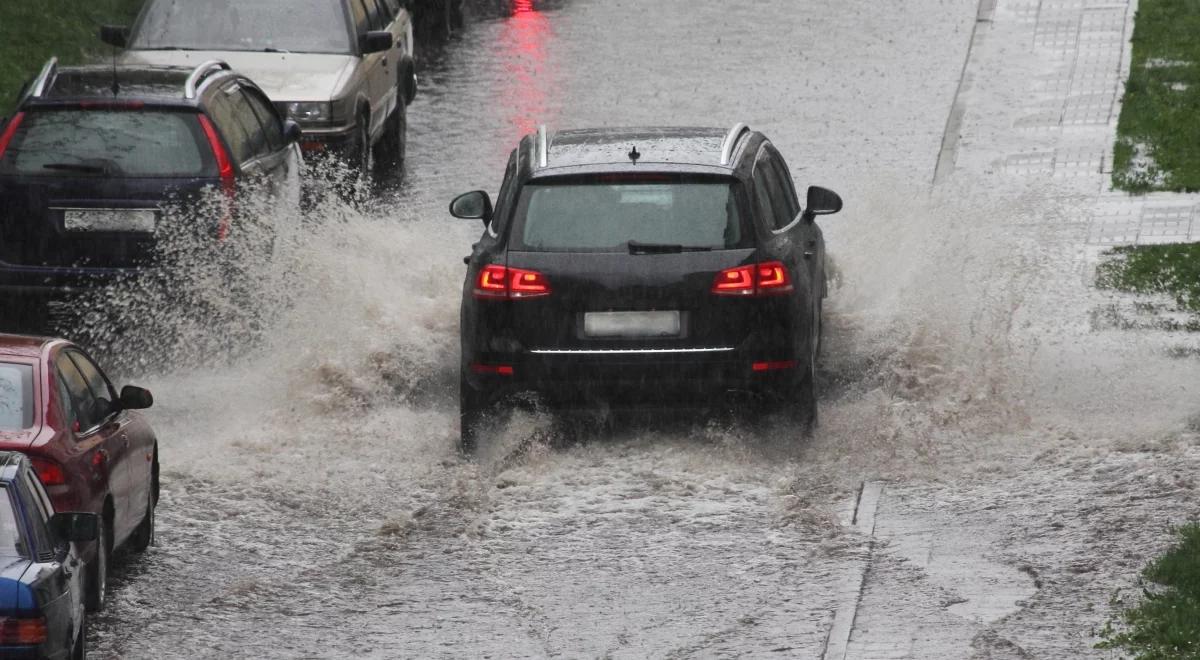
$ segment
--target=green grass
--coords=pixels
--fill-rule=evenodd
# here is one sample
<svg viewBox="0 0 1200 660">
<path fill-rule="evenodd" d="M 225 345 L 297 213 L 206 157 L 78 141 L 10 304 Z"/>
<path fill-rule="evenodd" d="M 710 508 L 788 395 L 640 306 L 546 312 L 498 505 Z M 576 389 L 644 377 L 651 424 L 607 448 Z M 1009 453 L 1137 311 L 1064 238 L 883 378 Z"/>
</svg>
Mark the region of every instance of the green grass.
<svg viewBox="0 0 1200 660">
<path fill-rule="evenodd" d="M 1117 129 L 1117 141 L 1114 153 L 1113 184 L 1118 188 L 1137 193 L 1160 190 L 1200 192 L 1200 37 L 1200 0 L 1139 0 L 1133 37 L 1132 63 Z"/>
<path fill-rule="evenodd" d="M 1131 654 L 1133 660 L 1167 660 L 1200 658 L 1200 525 L 1192 524 L 1179 529 L 1179 543 L 1161 557 L 1151 563 L 1143 572 L 1143 577 L 1163 587 L 1152 592 L 1146 591 L 1139 604 L 1122 612 L 1116 625 L 1110 624 L 1102 631 L 1100 648 L 1119 649 Z"/>
<path fill-rule="evenodd" d="M 12 111 L 22 84 L 37 73 L 49 57 L 56 55 L 66 64 L 80 63 L 92 57 L 109 55 L 109 47 L 99 42 L 98 29 L 102 23 L 129 24 L 144 0 L 0 0 L 0 116 L 7 115 Z"/>
<path fill-rule="evenodd" d="M 1097 267 L 1096 282 L 1099 287 L 1146 294 L 1164 294 L 1172 296 L 1182 311 L 1200 312 L 1200 243 L 1189 243 L 1115 248 L 1107 253 L 1108 258 Z"/>
</svg>

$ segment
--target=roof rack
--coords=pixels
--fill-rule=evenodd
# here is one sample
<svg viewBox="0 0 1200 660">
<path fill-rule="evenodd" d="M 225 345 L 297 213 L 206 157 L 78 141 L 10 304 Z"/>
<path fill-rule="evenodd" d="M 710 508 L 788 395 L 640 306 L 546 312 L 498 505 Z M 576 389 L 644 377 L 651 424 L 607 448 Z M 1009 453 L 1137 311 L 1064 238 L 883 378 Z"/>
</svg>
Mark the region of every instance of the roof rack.
<svg viewBox="0 0 1200 660">
<path fill-rule="evenodd" d="M 51 57 L 46 63 L 39 74 L 30 87 L 29 96 L 36 98 L 40 97 L 46 92 L 52 78 L 56 75 L 57 71 L 58 61 L 57 57 Z"/>
<path fill-rule="evenodd" d="M 538 126 L 537 137 L 538 166 L 545 169 L 548 165 L 548 150 L 549 150 L 546 126 L 543 124 Z"/>
<path fill-rule="evenodd" d="M 732 127 L 723 140 L 721 147 L 720 164 L 723 166 L 729 166 L 732 157 L 734 149 L 743 133 L 750 131 L 750 128 L 744 123 L 739 122 Z"/>
<path fill-rule="evenodd" d="M 184 94 L 186 99 L 194 99 L 197 95 L 199 88 L 207 77 L 214 72 L 227 71 L 231 70 L 230 65 L 223 61 L 214 59 L 203 62 L 196 67 L 186 80 Z"/>
</svg>

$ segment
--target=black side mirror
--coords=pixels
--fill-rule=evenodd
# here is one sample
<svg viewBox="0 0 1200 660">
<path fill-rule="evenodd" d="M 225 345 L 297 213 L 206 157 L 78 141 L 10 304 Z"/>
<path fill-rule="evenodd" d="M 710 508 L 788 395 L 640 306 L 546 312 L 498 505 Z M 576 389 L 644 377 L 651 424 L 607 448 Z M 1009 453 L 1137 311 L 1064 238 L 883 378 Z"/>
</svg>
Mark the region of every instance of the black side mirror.
<svg viewBox="0 0 1200 660">
<path fill-rule="evenodd" d="M 123 409 L 132 410 L 137 410 L 150 408 L 153 404 L 153 397 L 150 391 L 143 388 L 131 385 L 127 385 L 122 388 L 120 395 L 120 404 Z"/>
<path fill-rule="evenodd" d="M 302 129 L 298 123 L 290 119 L 284 121 L 283 126 L 283 130 L 285 139 L 288 144 L 296 143 L 302 138 Z"/>
<path fill-rule="evenodd" d="M 118 48 L 127 48 L 129 33 L 129 28 L 125 26 L 105 25 L 100 28 L 100 40 L 104 43 L 111 45 Z"/>
<path fill-rule="evenodd" d="M 805 215 L 811 218 L 815 216 L 833 214 L 842 210 L 843 204 L 842 200 L 838 194 L 828 189 L 817 186 L 810 186 L 807 191 L 807 201 Z"/>
<path fill-rule="evenodd" d="M 54 514 L 50 521 L 50 527 L 53 534 L 61 541 L 76 543 L 85 543 L 97 540 L 99 533 L 99 516 L 93 513 L 81 512 L 62 512 Z"/>
<path fill-rule="evenodd" d="M 449 210 L 451 215 L 457 218 L 468 219 L 481 219 L 485 225 L 490 223 L 493 213 L 493 207 L 489 195 L 483 191 L 477 190 L 457 196 L 450 204 Z"/>
<path fill-rule="evenodd" d="M 385 30 L 368 31 L 360 37 L 360 49 L 363 55 L 385 51 L 392 48 L 394 44 L 394 39 L 392 34 Z"/>
</svg>

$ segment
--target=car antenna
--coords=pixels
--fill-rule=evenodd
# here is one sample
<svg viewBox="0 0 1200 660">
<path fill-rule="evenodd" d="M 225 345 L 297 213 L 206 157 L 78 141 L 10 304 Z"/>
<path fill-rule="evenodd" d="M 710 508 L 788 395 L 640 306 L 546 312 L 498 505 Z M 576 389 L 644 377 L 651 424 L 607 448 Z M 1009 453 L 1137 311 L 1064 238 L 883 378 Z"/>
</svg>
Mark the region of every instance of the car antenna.
<svg viewBox="0 0 1200 660">
<path fill-rule="evenodd" d="M 636 147 L 637 146 L 633 146 L 628 154 L 627 154 L 632 163 L 636 165 L 637 161 L 641 156 Z"/>
</svg>

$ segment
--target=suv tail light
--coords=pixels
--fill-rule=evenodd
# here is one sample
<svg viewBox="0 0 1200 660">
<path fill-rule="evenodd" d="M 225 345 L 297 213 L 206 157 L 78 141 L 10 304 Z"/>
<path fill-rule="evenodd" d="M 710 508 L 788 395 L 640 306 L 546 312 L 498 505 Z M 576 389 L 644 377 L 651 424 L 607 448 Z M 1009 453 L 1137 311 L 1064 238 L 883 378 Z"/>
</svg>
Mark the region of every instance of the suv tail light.
<svg viewBox="0 0 1200 660">
<path fill-rule="evenodd" d="M 4 646 L 13 645 L 39 645 L 48 640 L 48 633 L 45 617 L 16 618 L 10 617 L 0 617 L 0 645 Z"/>
<path fill-rule="evenodd" d="M 233 208 L 232 200 L 234 199 L 236 191 L 236 181 L 232 162 L 215 128 L 207 116 L 200 114 L 198 118 L 204 133 L 207 139 L 217 165 L 221 183 L 221 187 L 228 201 L 224 212 L 217 229 L 217 238 L 222 241 L 228 236 Z"/>
<path fill-rule="evenodd" d="M 62 466 L 56 462 L 52 460 L 40 457 L 31 456 L 30 460 L 34 469 L 43 485 L 47 487 L 66 484 L 66 480 L 65 473 Z"/>
<path fill-rule="evenodd" d="M 483 267 L 477 276 L 474 292 L 475 297 L 481 299 L 520 299 L 547 296 L 552 292 L 544 275 L 536 271 L 513 268 L 493 264 Z"/>
<path fill-rule="evenodd" d="M 711 292 L 718 295 L 755 297 L 787 293 L 794 289 L 786 265 L 778 261 L 772 261 L 751 265 L 741 266 L 724 270 L 715 277 Z"/>
<path fill-rule="evenodd" d="M 17 112 L 9 122 L 4 131 L 0 136 L 0 159 L 2 159 L 11 141 L 25 116 L 25 112 Z"/>
</svg>

